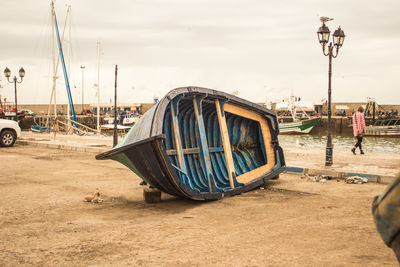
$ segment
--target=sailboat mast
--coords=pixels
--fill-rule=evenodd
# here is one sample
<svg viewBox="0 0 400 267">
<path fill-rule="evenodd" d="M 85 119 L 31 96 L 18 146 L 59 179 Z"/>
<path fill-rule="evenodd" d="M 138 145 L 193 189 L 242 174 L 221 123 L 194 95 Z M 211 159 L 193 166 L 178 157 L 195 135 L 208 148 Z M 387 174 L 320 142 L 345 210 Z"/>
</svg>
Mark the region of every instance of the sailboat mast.
<svg viewBox="0 0 400 267">
<path fill-rule="evenodd" d="M 61 59 L 64 76 L 65 83 L 68 97 L 69 103 L 71 109 L 72 115 L 74 122 L 77 122 L 76 116 L 74 108 L 73 103 L 71 92 L 69 82 L 67 71 L 64 56 L 62 46 L 62 44 L 58 28 L 58 25 L 55 12 L 54 13 L 54 21 L 56 33 L 57 40 L 59 51 L 60 59 Z M 76 124 L 73 126 L 77 127 Z"/>
<path fill-rule="evenodd" d="M 55 36 L 55 27 L 54 18 L 55 14 L 54 7 L 54 2 L 51 3 L 52 17 L 52 51 L 53 71 L 53 84 L 52 91 L 54 99 L 54 113 L 55 119 L 57 116 L 56 96 L 56 83 L 57 75 L 56 70 L 57 72 L 56 65 L 56 60 Z"/>
<path fill-rule="evenodd" d="M 51 19 L 52 37 L 52 50 L 53 71 L 52 69 L 53 75 L 53 82 L 50 100 L 48 108 L 47 116 L 46 121 L 46 125 L 45 123 L 46 128 L 49 127 L 49 119 L 51 110 L 51 106 L 54 96 L 54 69 L 55 63 L 54 65 L 55 57 L 55 53 L 54 34 L 54 18 L 53 20 L 54 12 L 54 4 L 52 1 L 50 5 L 51 9 L 51 14 L 52 18 Z"/>
<path fill-rule="evenodd" d="M 97 106 L 97 130 L 99 135 L 100 133 L 100 41 L 98 41 L 97 44 L 97 58 L 98 62 L 97 63 L 98 67 L 98 71 L 97 88 L 97 99 L 98 97 Z"/>
<path fill-rule="evenodd" d="M 64 23 L 68 23 L 68 40 L 67 44 L 68 56 L 67 68 L 67 72 L 70 76 L 71 77 L 70 67 L 71 57 L 71 6 L 69 5 L 67 9 L 67 19 Z M 70 105 L 68 103 L 67 108 L 67 131 L 65 132 L 69 133 L 70 129 L 70 113 L 71 113 L 70 109 Z"/>
<path fill-rule="evenodd" d="M 52 43 L 53 69 L 53 86 L 52 88 L 50 100 L 47 114 L 46 127 L 49 127 L 49 121 L 51 109 L 52 102 L 54 98 L 54 95 L 56 91 L 56 79 L 58 79 L 57 73 L 58 71 L 58 67 L 60 59 L 60 54 L 58 54 L 57 58 L 57 62 L 55 62 L 55 51 L 56 53 L 55 46 L 55 30 L 54 17 L 55 15 L 54 4 L 52 1 L 51 7 L 51 11 L 52 17 L 51 21 L 52 25 Z M 66 23 L 64 25 L 62 37 L 61 43 L 62 42 L 63 44 L 64 40 L 66 26 Z M 66 21 L 68 20 L 68 12 L 65 20 Z M 56 102 L 55 104 L 55 115 L 56 113 Z"/>
</svg>

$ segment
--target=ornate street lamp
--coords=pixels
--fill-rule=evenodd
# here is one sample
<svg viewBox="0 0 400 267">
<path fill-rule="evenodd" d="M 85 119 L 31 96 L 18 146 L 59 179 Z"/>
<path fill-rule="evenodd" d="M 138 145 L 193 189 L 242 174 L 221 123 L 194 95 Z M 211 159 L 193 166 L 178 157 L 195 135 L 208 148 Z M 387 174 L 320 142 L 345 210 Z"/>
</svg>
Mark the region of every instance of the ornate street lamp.
<svg viewBox="0 0 400 267">
<path fill-rule="evenodd" d="M 322 25 L 317 32 L 319 41 L 322 47 L 323 53 L 324 55 L 329 57 L 328 83 L 328 132 L 326 150 L 326 159 L 325 166 L 331 166 L 333 163 L 333 153 L 331 131 L 331 87 L 332 65 L 332 58 L 337 58 L 339 50 L 342 46 L 344 41 L 345 35 L 343 31 L 342 31 L 340 26 L 333 34 L 333 46 L 331 41 L 327 47 L 329 40 L 330 32 L 329 28 L 325 24 L 325 22 L 321 17 Z"/>
<path fill-rule="evenodd" d="M 20 80 L 19 82 L 16 76 L 14 76 L 12 81 L 10 81 L 11 73 L 10 69 L 7 66 L 6 69 L 4 71 L 5 76 L 10 83 L 14 83 L 15 95 L 15 115 L 16 113 L 15 119 L 18 123 L 18 115 L 17 98 L 17 88 L 16 84 L 18 83 L 22 83 L 23 79 L 25 75 L 25 70 L 21 67 L 19 71 L 19 74 Z"/>
</svg>

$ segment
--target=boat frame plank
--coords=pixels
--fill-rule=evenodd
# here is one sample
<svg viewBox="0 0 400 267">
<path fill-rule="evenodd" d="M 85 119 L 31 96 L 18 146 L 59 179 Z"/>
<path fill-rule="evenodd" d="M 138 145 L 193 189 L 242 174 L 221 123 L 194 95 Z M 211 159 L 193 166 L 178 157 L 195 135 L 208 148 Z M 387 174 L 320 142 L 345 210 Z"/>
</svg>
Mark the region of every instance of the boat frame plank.
<svg viewBox="0 0 400 267">
<path fill-rule="evenodd" d="M 187 169 L 186 164 L 184 158 L 183 150 L 182 146 L 180 133 L 178 121 L 179 106 L 179 102 L 183 96 L 179 96 L 177 97 L 171 101 L 171 113 L 172 121 L 174 136 L 177 155 L 179 166 L 183 173 L 187 173 Z M 186 176 L 187 183 L 190 183 L 190 180 Z"/>
<path fill-rule="evenodd" d="M 230 184 L 231 188 L 235 188 L 233 179 L 235 172 L 234 164 L 233 159 L 231 147 L 226 121 L 225 112 L 223 111 L 223 107 L 225 103 L 225 101 L 220 102 L 217 98 L 215 102 L 216 106 L 217 114 L 218 118 L 222 141 L 226 163 L 227 163 L 228 177 Z"/>
<path fill-rule="evenodd" d="M 212 171 L 211 161 L 210 156 L 207 140 L 205 128 L 202 112 L 202 107 L 201 107 L 203 99 L 207 96 L 197 96 L 197 95 L 193 97 L 193 101 L 195 116 L 196 117 L 200 140 L 199 145 L 200 143 L 200 155 L 202 159 L 205 164 L 205 170 L 209 187 L 209 192 L 216 192 L 216 185 Z"/>
</svg>

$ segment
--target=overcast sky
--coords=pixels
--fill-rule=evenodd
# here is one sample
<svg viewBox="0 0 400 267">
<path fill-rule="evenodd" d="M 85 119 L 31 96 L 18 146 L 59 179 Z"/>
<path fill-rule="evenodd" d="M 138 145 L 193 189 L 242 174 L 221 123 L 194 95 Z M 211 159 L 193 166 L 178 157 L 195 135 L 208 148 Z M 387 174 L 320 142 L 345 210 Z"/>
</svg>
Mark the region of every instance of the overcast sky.
<svg viewBox="0 0 400 267">
<path fill-rule="evenodd" d="M 108 102 L 113 96 L 115 63 L 119 66 L 118 86 L 120 102 L 152 102 L 154 95 L 160 98 L 173 88 L 192 85 L 220 90 L 230 93 L 237 89 L 240 97 L 256 102 L 275 101 L 288 97 L 292 93 L 308 102 L 317 103 L 327 97 L 328 77 L 328 58 L 323 55 L 316 33 L 321 24 L 318 16 L 323 15 L 335 18 L 327 24 L 332 32 L 340 25 L 347 36 L 338 57 L 333 60 L 332 97 L 334 102 L 365 102 L 367 97 L 373 97 L 381 104 L 400 104 L 400 48 L 400 0 L 333 1 L 313 0 L 303 1 L 273 0 L 115 0 L 111 1 L 79 0 L 57 0 L 55 4 L 60 31 L 62 31 L 68 4 L 72 6 L 72 44 L 70 80 L 74 102 L 81 103 L 82 74 L 80 66 L 85 64 L 84 94 L 86 103 L 93 103 L 97 100 L 94 85 L 97 81 L 97 40 L 101 42 L 100 96 L 102 102 Z M 18 85 L 18 103 L 49 103 L 51 88 L 51 27 L 50 0 L 15 0 L 0 2 L 0 44 L 1 96 L 14 100 L 14 88 L 4 77 L 3 70 L 7 65 L 15 75 L 22 65 L 26 71 L 26 76 L 22 84 Z M 64 81 L 60 78 L 57 84 L 57 102 L 67 103 Z M 64 48 L 66 54 L 66 42 Z"/>
</svg>

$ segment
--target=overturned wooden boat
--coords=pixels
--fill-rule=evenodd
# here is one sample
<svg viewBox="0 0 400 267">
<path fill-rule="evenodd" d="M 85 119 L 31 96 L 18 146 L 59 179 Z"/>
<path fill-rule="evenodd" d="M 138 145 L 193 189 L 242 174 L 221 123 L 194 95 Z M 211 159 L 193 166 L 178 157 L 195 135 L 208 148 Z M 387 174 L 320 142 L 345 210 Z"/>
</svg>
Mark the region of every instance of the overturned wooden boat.
<svg viewBox="0 0 400 267">
<path fill-rule="evenodd" d="M 120 162 L 129 168 L 146 182 L 164 192 L 177 196 L 198 200 L 212 200 L 234 195 L 253 189 L 268 180 L 276 177 L 285 169 L 285 162 L 283 152 L 278 142 L 279 127 L 275 113 L 258 105 L 226 93 L 209 89 L 194 87 L 186 87 L 172 90 L 140 118 L 120 144 L 109 151 L 96 156 L 97 159 L 112 159 Z"/>
</svg>

